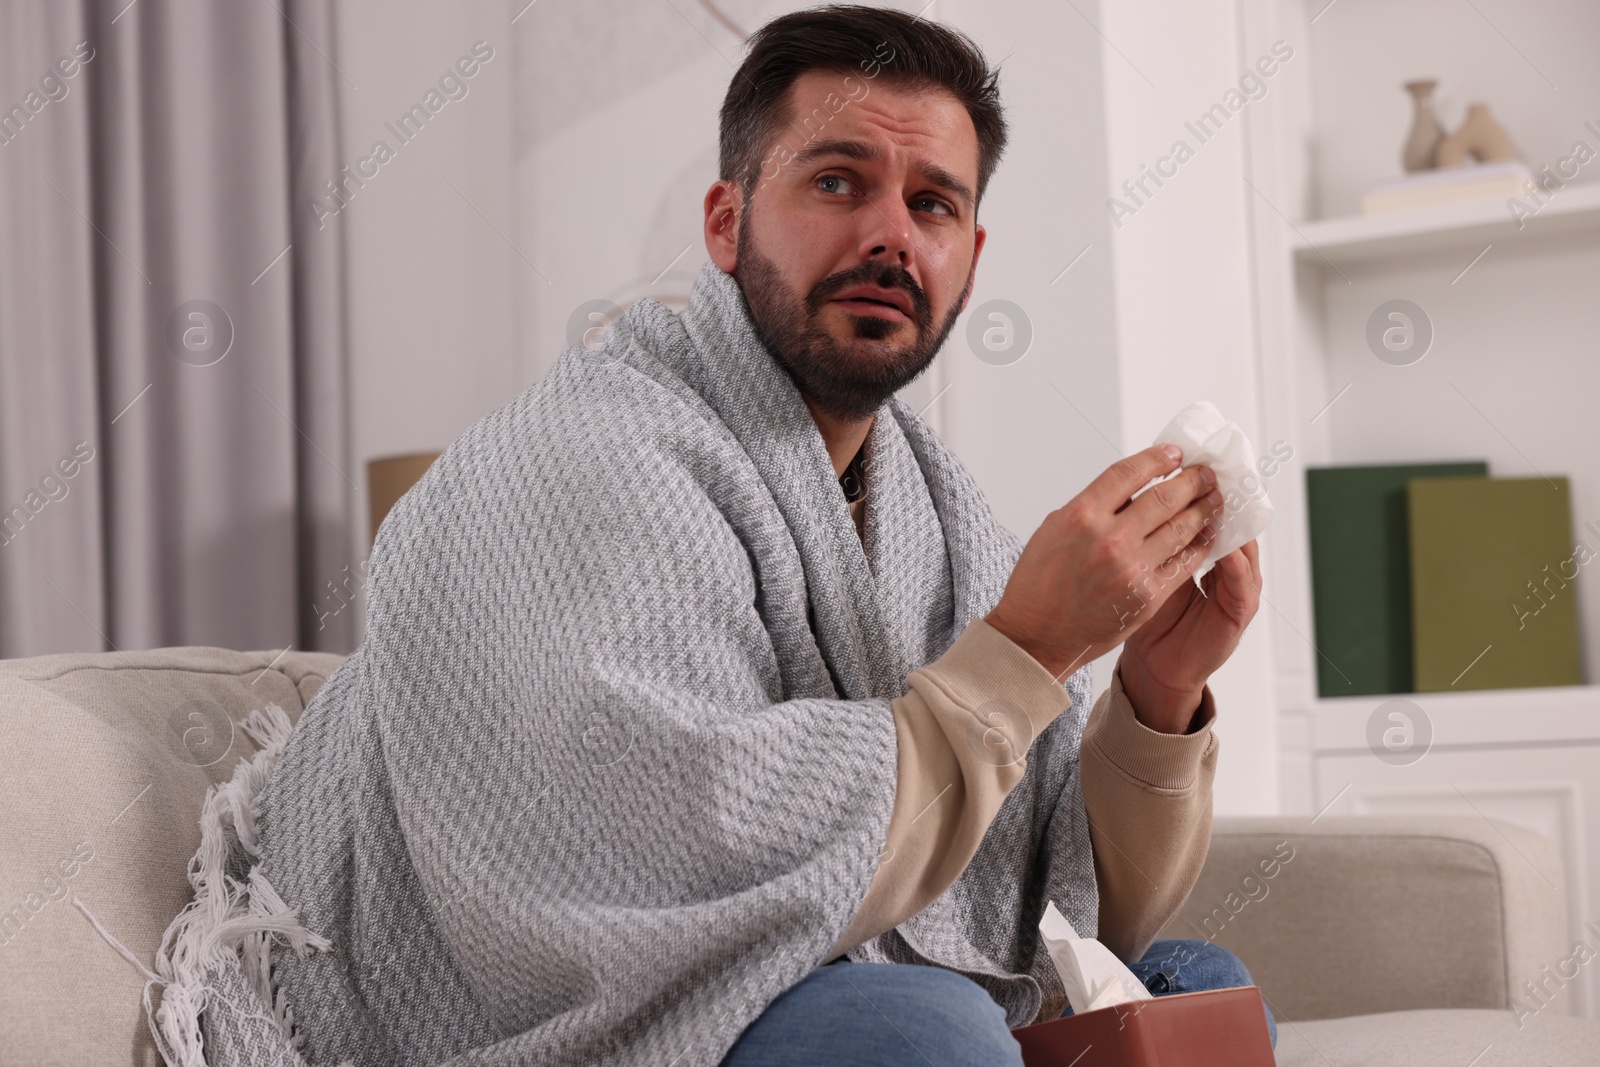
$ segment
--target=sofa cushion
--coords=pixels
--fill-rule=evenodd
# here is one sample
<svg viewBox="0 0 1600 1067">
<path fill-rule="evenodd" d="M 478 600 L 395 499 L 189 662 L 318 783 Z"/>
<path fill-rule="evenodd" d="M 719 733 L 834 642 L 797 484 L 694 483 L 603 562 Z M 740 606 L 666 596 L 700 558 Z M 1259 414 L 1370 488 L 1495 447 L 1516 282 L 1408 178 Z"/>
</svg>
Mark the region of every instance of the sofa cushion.
<svg viewBox="0 0 1600 1067">
<path fill-rule="evenodd" d="M 250 711 L 274 702 L 294 720 L 344 657 L 322 653 L 243 652 L 210 647 L 176 647 L 143 652 L 52 655 L 0 662 L 0 856 L 0 1061 L 33 1064 L 160 1064 L 141 1006 L 145 977 L 94 929 L 84 909 L 149 969 L 164 928 L 191 897 L 186 866 L 199 845 L 198 814 L 208 787 L 228 779 L 235 764 L 255 749 L 238 725 Z"/>
<path fill-rule="evenodd" d="M 1480 817 L 1364 816 L 1217 818 L 1205 867 L 1186 903 L 1161 936 L 1213 940 L 1243 960 L 1275 1014 L 1298 1021 L 1430 1008 L 1509 1010 L 1527 982 L 1571 952 L 1560 858 L 1553 843 L 1525 828 Z M 1567 990 L 1557 990 L 1558 1010 L 1566 1010 Z"/>
<path fill-rule="evenodd" d="M 1600 1025 L 1590 1020 L 1544 1013 L 1524 1019 L 1522 1028 L 1512 1011 L 1472 1010 L 1418 1010 L 1279 1024 L 1276 1058 L 1277 1067 L 1366 1067 L 1380 1065 L 1422 1067 L 1541 1067 L 1600 1063 Z"/>
</svg>

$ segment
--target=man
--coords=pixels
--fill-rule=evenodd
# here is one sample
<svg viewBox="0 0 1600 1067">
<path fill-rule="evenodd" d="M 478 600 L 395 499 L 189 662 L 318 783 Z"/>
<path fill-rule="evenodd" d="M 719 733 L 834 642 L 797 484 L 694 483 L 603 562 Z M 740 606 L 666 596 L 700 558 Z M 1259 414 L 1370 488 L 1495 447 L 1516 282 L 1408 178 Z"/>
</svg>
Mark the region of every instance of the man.
<svg viewBox="0 0 1600 1067">
<path fill-rule="evenodd" d="M 778 18 L 757 34 L 722 109 L 722 176 L 705 197 L 706 263 L 683 315 L 641 300 L 610 330 L 603 350 L 571 349 L 545 379 L 460 437 L 386 518 L 371 557 L 367 639 L 325 683 L 292 733 L 281 714 L 256 723 L 265 749 L 207 804 L 194 909 L 176 922 L 156 968 L 166 983 L 158 1041 L 182 1054 L 203 1027 L 207 1062 L 402 1064 L 1019 1064 L 1012 1028 L 1061 1015 L 1066 997 L 1036 929 L 1047 902 L 1126 959 L 1157 993 L 1250 982 L 1240 963 L 1208 942 L 1153 941 L 1191 889 L 1208 847 L 1215 708 L 1207 684 L 1258 607 L 1255 544 L 1229 554 L 1194 588 L 1218 502 L 1203 467 L 1176 473 L 1181 458 L 1153 448 L 1123 459 L 1047 518 L 1025 547 L 996 522 L 968 473 L 894 392 L 926 369 L 966 302 L 985 237 L 976 211 L 1005 141 L 995 76 L 964 36 L 897 12 L 842 6 Z M 1121 644 L 1112 686 L 1090 710 L 1089 661 Z"/>
</svg>

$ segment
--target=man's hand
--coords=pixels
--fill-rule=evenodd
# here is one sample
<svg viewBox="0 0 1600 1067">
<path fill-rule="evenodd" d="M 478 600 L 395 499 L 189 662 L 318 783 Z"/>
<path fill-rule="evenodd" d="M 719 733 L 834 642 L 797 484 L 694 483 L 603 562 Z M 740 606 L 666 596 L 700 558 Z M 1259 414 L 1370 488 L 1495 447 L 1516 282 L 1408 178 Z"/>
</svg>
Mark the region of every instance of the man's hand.
<svg viewBox="0 0 1600 1067">
<path fill-rule="evenodd" d="M 1231 655 L 1243 631 L 1259 607 L 1261 577 L 1257 542 L 1253 540 L 1220 558 L 1200 582 L 1203 592 L 1187 579 L 1125 643 L 1117 663 L 1123 687 L 1139 721 L 1151 729 L 1169 733 L 1186 733 L 1200 703 L 1206 679 Z"/>
<path fill-rule="evenodd" d="M 1216 532 L 1211 520 L 1220 514 L 1222 503 L 1210 468 L 1200 464 L 1129 498 L 1153 479 L 1171 474 L 1180 465 L 1181 453 L 1173 446 L 1155 446 L 1123 459 L 1098 476 L 1079 495 L 1048 515 L 1027 543 L 1000 600 L 986 620 L 1060 678 L 1129 639 L 1159 615 L 1165 623 L 1165 640 L 1157 641 L 1121 675 L 1125 684 L 1150 690 L 1170 684 L 1185 688 L 1196 676 L 1203 687 L 1215 649 L 1236 644 L 1236 632 L 1203 639 L 1196 632 L 1214 624 L 1217 614 L 1202 607 L 1191 617 L 1185 607 L 1170 616 L 1160 614 L 1171 595 L 1193 587 L 1192 578 Z M 1171 700 L 1188 695 L 1180 688 L 1168 695 Z M 1242 565 L 1236 561 L 1226 573 L 1235 574 Z"/>
</svg>

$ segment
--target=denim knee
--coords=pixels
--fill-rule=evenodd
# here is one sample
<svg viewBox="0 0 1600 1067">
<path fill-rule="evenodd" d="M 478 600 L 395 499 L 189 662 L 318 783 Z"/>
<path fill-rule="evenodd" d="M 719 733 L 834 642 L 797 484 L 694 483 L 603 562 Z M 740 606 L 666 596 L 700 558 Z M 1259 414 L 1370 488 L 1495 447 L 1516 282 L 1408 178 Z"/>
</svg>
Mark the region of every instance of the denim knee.
<svg viewBox="0 0 1600 1067">
<path fill-rule="evenodd" d="M 1022 1067 L 1020 1047 L 1007 1026 L 1004 1010 L 983 988 L 960 974 L 939 967 L 902 964 L 857 964 L 843 961 L 821 966 L 772 1004 L 746 1031 L 722 1063 L 729 1067 L 926 1067 L 931 1062 L 946 1067 Z"/>
<path fill-rule="evenodd" d="M 1151 991 L 1156 994 L 1228 988 L 1255 984 L 1244 963 L 1228 949 L 1209 941 L 1188 939 L 1163 939 L 1155 942 L 1133 968 Z"/>
<path fill-rule="evenodd" d="M 934 1057 L 934 1063 L 989 1065 L 997 1067 L 1022 1067 L 1020 1047 L 1007 1025 L 1005 1011 L 984 988 L 961 974 L 938 967 L 919 967 L 921 981 L 928 987 L 927 999 L 928 1009 L 924 1020 L 925 1032 L 934 1046 L 945 1051 L 945 1059 Z M 914 1053 L 903 1061 L 909 1067 L 926 1067 L 927 1061 Z M 918 1046 L 923 1043 L 911 1035 Z"/>
</svg>

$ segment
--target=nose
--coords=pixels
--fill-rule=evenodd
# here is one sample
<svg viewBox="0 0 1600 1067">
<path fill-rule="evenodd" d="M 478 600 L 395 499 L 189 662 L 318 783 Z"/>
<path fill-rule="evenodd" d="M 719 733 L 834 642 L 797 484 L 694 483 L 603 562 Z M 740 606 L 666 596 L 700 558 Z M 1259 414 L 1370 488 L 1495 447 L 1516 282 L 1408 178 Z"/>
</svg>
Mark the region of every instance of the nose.
<svg viewBox="0 0 1600 1067">
<path fill-rule="evenodd" d="M 877 197 L 869 200 L 857 213 L 861 221 L 862 229 L 859 253 L 863 259 L 891 263 L 910 271 L 915 261 L 915 248 L 913 238 L 913 221 L 905 204 L 897 198 Z"/>
</svg>

